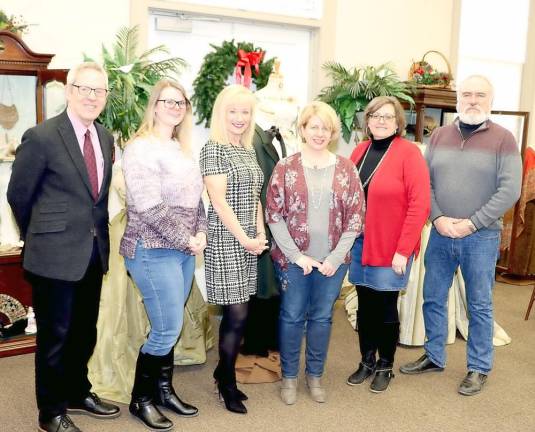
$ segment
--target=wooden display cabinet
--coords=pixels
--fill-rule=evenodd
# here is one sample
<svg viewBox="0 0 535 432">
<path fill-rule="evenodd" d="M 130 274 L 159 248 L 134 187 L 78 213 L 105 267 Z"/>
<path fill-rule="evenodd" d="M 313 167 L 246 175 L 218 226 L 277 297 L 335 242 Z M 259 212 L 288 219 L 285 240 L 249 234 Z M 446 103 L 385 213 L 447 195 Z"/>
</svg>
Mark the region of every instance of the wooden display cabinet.
<svg viewBox="0 0 535 432">
<path fill-rule="evenodd" d="M 25 130 L 48 118 L 56 115 L 65 108 L 64 87 L 68 70 L 60 69 L 47 69 L 53 55 L 36 53 L 29 49 L 21 39 L 12 33 L 0 30 L 0 216 L 0 224 L 9 223 L 9 208 L 1 208 L 1 206 L 8 206 L 5 196 L 13 159 L 14 148 L 18 145 Z M 17 300 L 27 309 L 32 303 L 31 286 L 24 280 L 20 251 L 0 255 L 0 294 L 6 294 Z M 0 357 L 32 352 L 35 347 L 35 336 L 22 335 L 0 340 Z M 8 244 L 12 244 L 13 240 L 18 238 L 15 227 L 10 231 L 6 229 L 6 225 L 0 226 L 0 243 L 9 238 Z"/>
<path fill-rule="evenodd" d="M 441 88 L 417 87 L 412 95 L 415 103 L 411 110 L 407 110 L 407 139 L 423 143 L 427 142 L 426 138 L 433 132 L 426 127 L 426 119 L 432 119 L 436 127 L 444 125 L 445 123 L 444 115 L 447 113 L 454 113 L 456 110 L 456 92 L 450 89 Z"/>
</svg>

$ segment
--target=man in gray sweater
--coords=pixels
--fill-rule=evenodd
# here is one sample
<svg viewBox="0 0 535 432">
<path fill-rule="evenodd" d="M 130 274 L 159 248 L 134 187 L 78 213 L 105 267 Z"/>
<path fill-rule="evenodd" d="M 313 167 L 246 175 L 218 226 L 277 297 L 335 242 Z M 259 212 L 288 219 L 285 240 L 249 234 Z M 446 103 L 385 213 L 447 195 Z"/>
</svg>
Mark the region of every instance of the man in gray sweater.
<svg viewBox="0 0 535 432">
<path fill-rule="evenodd" d="M 476 74 L 465 79 L 458 88 L 457 99 L 458 117 L 453 124 L 439 128 L 434 132 L 426 152 L 426 159 L 430 170 L 432 202 L 431 219 L 433 226 L 425 255 L 424 303 L 423 310 L 426 333 L 425 354 L 417 360 L 401 367 L 400 372 L 407 374 L 443 371 L 446 363 L 445 345 L 447 337 L 447 299 L 455 270 L 460 267 L 465 282 L 469 321 L 469 332 L 467 344 L 467 363 L 468 373 L 461 383 L 458 390 L 461 395 L 473 395 L 480 392 L 492 367 L 493 359 L 493 314 L 492 291 L 494 284 L 494 271 L 498 255 L 502 216 L 519 199 L 521 186 L 521 159 L 515 139 L 509 131 L 489 120 L 494 89 L 487 78 Z"/>
</svg>

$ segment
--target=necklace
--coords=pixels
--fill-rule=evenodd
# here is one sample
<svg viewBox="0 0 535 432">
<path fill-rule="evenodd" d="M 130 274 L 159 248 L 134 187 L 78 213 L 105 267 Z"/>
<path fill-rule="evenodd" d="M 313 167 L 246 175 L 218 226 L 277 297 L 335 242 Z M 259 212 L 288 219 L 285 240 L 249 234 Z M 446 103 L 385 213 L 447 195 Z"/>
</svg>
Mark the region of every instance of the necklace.
<svg viewBox="0 0 535 432">
<path fill-rule="evenodd" d="M 304 167 L 305 180 L 307 185 L 307 189 L 310 193 L 311 203 L 312 207 L 316 210 L 320 208 L 323 197 L 325 187 L 327 172 L 330 171 L 329 166 L 322 168 L 323 172 L 319 181 L 319 187 L 316 187 L 318 182 L 314 182 L 310 175 L 310 171 L 314 171 L 314 168 Z"/>
<path fill-rule="evenodd" d="M 314 162 L 302 153 L 301 152 L 302 165 L 316 170 L 324 168 L 332 164 L 336 161 L 336 156 L 330 152 L 327 156 L 326 160 L 320 161 L 320 163 Z"/>
<path fill-rule="evenodd" d="M 377 170 L 380 166 L 388 152 L 391 146 L 389 146 L 386 150 L 381 158 L 375 167 L 366 180 L 362 182 L 362 188 L 364 189 L 368 184 Z M 372 146 L 371 142 L 363 158 L 359 168 L 357 168 L 357 169 L 360 175 L 360 170 L 364 165 L 367 156 Z"/>
</svg>

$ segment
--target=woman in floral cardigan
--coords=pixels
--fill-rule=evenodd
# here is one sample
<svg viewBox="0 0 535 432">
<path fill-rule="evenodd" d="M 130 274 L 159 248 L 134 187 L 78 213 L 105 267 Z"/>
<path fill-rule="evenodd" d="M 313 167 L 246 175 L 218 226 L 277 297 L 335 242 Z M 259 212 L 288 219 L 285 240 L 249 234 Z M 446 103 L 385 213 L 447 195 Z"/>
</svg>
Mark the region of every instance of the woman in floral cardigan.
<svg viewBox="0 0 535 432">
<path fill-rule="evenodd" d="M 275 167 L 267 190 L 266 218 L 275 241 L 272 248 L 272 254 L 282 287 L 279 323 L 281 364 L 283 379 L 280 398 L 287 404 L 295 404 L 301 342 L 306 327 L 306 382 L 312 398 L 318 402 L 325 402 L 326 396 L 321 382 L 330 336 L 333 306 L 338 296 L 350 259 L 349 252 L 355 239 L 362 231 L 364 208 L 363 190 L 354 164 L 347 159 L 329 152 L 328 145 L 337 141 L 340 131 L 340 123 L 333 109 L 324 103 L 315 101 L 306 106 L 301 113 L 298 124 L 299 131 L 303 141 L 302 151 L 280 161 Z"/>
</svg>

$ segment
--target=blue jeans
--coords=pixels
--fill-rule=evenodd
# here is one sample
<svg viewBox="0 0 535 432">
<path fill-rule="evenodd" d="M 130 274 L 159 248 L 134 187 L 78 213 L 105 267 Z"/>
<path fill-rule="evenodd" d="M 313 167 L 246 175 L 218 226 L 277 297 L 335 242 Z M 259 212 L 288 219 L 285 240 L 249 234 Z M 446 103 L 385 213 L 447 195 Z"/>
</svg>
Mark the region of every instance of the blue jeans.
<svg viewBox="0 0 535 432">
<path fill-rule="evenodd" d="M 455 270 L 459 266 L 464 279 L 468 306 L 469 330 L 467 345 L 467 370 L 488 374 L 492 368 L 493 358 L 493 313 L 492 292 L 495 282 L 495 269 L 500 239 L 500 231 L 481 229 L 466 237 L 459 239 L 454 239 L 442 236 L 433 228 L 431 232 L 425 255 L 425 273 L 423 293 L 424 300 L 423 309 L 425 327 L 427 339 L 424 346 L 429 360 L 441 367 L 445 367 L 446 361 L 445 347 L 448 329 L 447 299 Z"/>
<path fill-rule="evenodd" d="M 195 257 L 179 250 L 158 248 L 152 249 L 143 247 L 142 241 L 138 241 L 134 259 L 125 257 L 125 265 L 141 293 L 145 307 L 151 326 L 148 338 L 141 350 L 144 353 L 156 356 L 163 356 L 169 353 L 176 343 L 180 334 L 183 322 L 184 306 L 191 289 L 195 266 Z"/>
<path fill-rule="evenodd" d="M 334 275 L 330 277 L 323 276 L 315 267 L 307 276 L 303 275 L 303 270 L 298 265 L 290 263 L 286 271 L 281 270 L 279 266 L 275 266 L 283 288 L 281 292 L 281 302 L 279 320 L 280 355 L 281 361 L 282 376 L 286 378 L 294 378 L 298 377 L 301 343 L 306 325 L 306 373 L 311 376 L 320 377 L 322 376 L 330 338 L 333 306 L 339 295 L 342 282 L 347 270 L 348 264 L 342 264 Z"/>
</svg>

